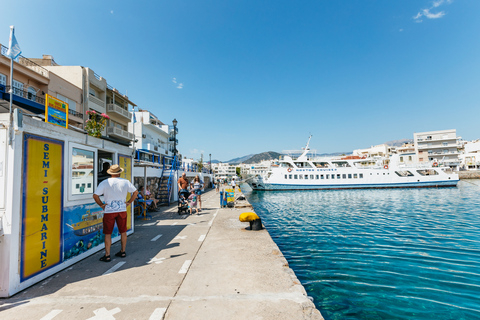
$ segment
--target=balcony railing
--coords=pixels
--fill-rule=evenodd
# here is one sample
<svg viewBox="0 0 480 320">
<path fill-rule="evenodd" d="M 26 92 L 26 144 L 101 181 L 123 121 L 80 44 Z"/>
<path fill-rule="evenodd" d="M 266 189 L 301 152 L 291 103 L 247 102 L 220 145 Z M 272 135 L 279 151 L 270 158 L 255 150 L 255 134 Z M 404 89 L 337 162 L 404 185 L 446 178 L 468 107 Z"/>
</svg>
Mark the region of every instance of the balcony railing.
<svg viewBox="0 0 480 320">
<path fill-rule="evenodd" d="M 14 87 L 13 90 L 13 95 L 14 95 L 33 101 L 40 104 L 45 105 L 45 99 L 34 94 L 30 92 L 17 88 Z M 5 92 L 9 94 L 10 86 L 5 86 Z"/>
<path fill-rule="evenodd" d="M 80 118 L 83 119 L 83 114 L 74 110 L 69 109 L 69 114 L 71 114 L 72 115 Z"/>
<path fill-rule="evenodd" d="M 169 131 L 172 132 L 174 131 L 174 126 L 170 126 L 169 124 Z M 175 128 L 176 134 L 178 134 L 178 127 Z"/>
<path fill-rule="evenodd" d="M 105 108 L 105 103 L 101 100 L 91 95 L 89 95 L 89 102 L 95 103 L 96 104 L 100 107 L 103 108 Z"/>
<path fill-rule="evenodd" d="M 108 127 L 107 130 L 107 134 L 110 136 L 122 139 L 123 140 L 133 140 L 134 136 L 133 134 L 129 132 L 119 128 L 113 127 Z"/>
<path fill-rule="evenodd" d="M 114 104 L 107 104 L 107 112 L 112 112 L 117 114 L 129 120 L 131 120 L 132 115 L 129 111 L 122 108 Z"/>
</svg>

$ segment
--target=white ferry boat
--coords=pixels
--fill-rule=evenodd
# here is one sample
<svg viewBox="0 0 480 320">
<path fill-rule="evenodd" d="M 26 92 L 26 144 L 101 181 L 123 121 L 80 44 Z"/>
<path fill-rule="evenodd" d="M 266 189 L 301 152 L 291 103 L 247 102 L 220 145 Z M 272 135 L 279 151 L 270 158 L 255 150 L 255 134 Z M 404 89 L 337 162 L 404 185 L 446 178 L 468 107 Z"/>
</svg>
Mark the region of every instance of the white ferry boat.
<svg viewBox="0 0 480 320">
<path fill-rule="evenodd" d="M 245 181 L 255 190 L 308 190 L 333 189 L 382 188 L 442 187 L 455 187 L 459 181 L 458 174 L 451 172 L 445 168 L 439 167 L 437 162 L 429 163 L 421 166 L 411 167 L 400 163 L 398 155 L 394 154 L 390 158 L 370 157 L 363 156 L 363 158 L 352 156 L 333 158 L 318 158 L 310 159 L 306 156 L 310 152 L 309 146 L 310 138 L 303 152 L 296 160 L 289 156 L 284 156 L 282 160 L 279 160 L 278 165 L 274 165 L 264 174 L 249 177 Z"/>
</svg>

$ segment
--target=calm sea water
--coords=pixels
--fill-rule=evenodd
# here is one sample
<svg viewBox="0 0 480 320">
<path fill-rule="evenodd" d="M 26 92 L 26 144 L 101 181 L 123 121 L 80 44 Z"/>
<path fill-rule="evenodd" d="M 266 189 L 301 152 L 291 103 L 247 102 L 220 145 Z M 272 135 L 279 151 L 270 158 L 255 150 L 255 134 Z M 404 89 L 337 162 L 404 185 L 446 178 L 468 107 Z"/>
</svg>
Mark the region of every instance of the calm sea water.
<svg viewBox="0 0 480 320">
<path fill-rule="evenodd" d="M 246 193 L 248 199 L 302 283 L 325 319 L 457 319 L 480 319 L 480 180 L 462 180 L 456 188 L 307 191 L 260 192 Z"/>
</svg>

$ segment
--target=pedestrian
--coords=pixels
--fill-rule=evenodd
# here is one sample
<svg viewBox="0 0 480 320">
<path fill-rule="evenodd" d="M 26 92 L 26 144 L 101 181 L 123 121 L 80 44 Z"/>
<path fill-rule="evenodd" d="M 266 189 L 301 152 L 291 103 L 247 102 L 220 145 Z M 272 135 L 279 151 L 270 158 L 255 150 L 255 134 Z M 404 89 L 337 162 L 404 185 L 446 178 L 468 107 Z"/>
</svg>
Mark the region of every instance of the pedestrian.
<svg viewBox="0 0 480 320">
<path fill-rule="evenodd" d="M 235 179 L 233 176 L 231 183 L 232 188 L 235 193 L 236 181 L 235 183 Z"/>
<path fill-rule="evenodd" d="M 177 182 L 178 186 L 179 193 L 184 193 L 188 194 L 189 193 L 187 189 L 189 184 L 188 180 L 186 177 L 186 173 L 184 172 L 178 180 Z"/>
<path fill-rule="evenodd" d="M 220 192 L 219 191 L 220 185 L 220 179 L 217 179 L 216 182 L 215 186 L 216 184 L 216 193 Z"/>
<path fill-rule="evenodd" d="M 121 250 L 114 255 L 122 258 L 126 257 L 127 229 L 127 215 L 126 208 L 136 199 L 138 192 L 134 185 L 128 180 L 120 178 L 120 174 L 125 170 L 118 165 L 113 165 L 106 171 L 111 177 L 101 182 L 94 193 L 93 197 L 95 201 L 104 211 L 103 222 L 103 232 L 105 236 L 105 255 L 99 261 L 107 262 L 111 262 L 110 252 L 112 240 L 111 236 L 116 222 L 121 238 Z M 129 200 L 125 202 L 128 192 L 132 193 Z M 104 202 L 101 201 L 100 196 L 104 195 Z"/>
<path fill-rule="evenodd" d="M 197 174 L 192 182 L 192 186 L 194 191 L 197 196 L 198 202 L 198 212 L 201 212 L 201 196 L 204 182 L 200 180 L 199 174 L 198 176 Z"/>
</svg>

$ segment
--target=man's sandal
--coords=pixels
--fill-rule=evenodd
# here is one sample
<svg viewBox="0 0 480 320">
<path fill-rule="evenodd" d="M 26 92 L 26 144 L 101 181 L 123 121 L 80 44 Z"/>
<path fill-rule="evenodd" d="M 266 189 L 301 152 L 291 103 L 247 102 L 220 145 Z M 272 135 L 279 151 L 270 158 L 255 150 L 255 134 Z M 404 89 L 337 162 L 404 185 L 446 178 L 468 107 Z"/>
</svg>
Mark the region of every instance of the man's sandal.
<svg viewBox="0 0 480 320">
<path fill-rule="evenodd" d="M 105 255 L 99 259 L 100 261 L 105 262 L 111 262 L 111 258 L 109 254 L 108 256 Z"/>
<path fill-rule="evenodd" d="M 115 256 L 123 258 L 127 257 L 126 256 L 126 252 L 125 252 L 120 251 L 116 253 Z"/>
</svg>

